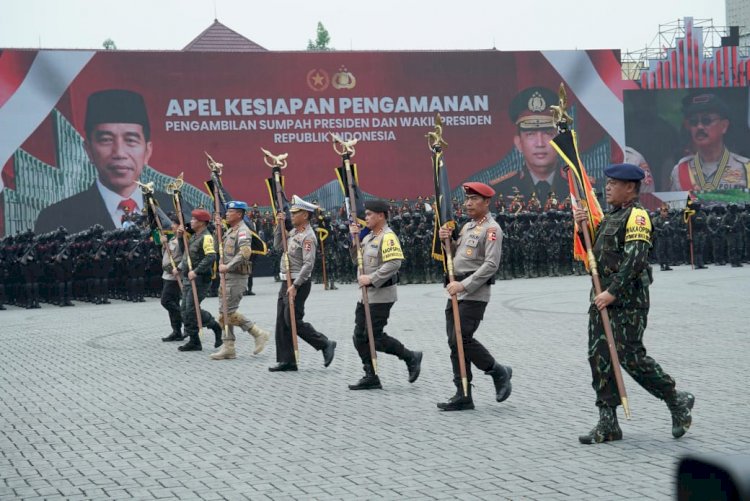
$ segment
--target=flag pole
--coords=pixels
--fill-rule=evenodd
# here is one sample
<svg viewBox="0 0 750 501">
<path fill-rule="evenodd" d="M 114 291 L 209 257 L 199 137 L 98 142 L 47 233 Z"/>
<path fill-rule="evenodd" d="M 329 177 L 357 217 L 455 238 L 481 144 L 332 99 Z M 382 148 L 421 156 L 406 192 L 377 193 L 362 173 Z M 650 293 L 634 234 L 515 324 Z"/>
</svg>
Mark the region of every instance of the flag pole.
<svg viewBox="0 0 750 501">
<path fill-rule="evenodd" d="M 334 133 L 330 133 L 333 143 L 333 149 L 342 157 L 348 190 L 349 208 L 351 220 L 353 224 L 357 223 L 358 216 L 357 211 L 357 200 L 354 185 L 355 181 L 351 163 L 351 159 L 356 153 L 354 147 L 357 143 L 357 139 L 345 141 Z M 377 355 L 374 338 L 369 300 L 367 286 L 359 286 L 362 293 L 362 300 L 365 316 L 366 331 L 368 337 L 369 349 L 374 373 L 378 374 Z M 360 242 L 359 234 L 353 235 L 354 242 L 357 252 L 358 276 L 364 275 L 364 257 Z"/>
<path fill-rule="evenodd" d="M 203 152 L 207 155 L 207 164 L 210 171 L 213 182 L 214 208 L 214 216 L 220 218 L 216 226 L 216 231 L 219 254 L 219 265 L 223 264 L 224 256 L 224 249 L 220 206 L 221 202 L 220 197 L 220 181 L 223 168 L 223 164 L 216 162 L 207 152 Z M 220 298 L 223 321 L 224 338 L 229 338 L 229 331 L 230 323 L 228 314 L 227 293 L 226 272 L 219 271 L 220 283 Z"/>
<path fill-rule="evenodd" d="M 184 230 L 185 226 L 181 202 L 181 190 L 184 183 L 183 178 L 183 172 L 174 181 L 169 183 L 166 189 L 168 193 L 172 194 L 175 207 L 183 232 L 184 257 L 186 257 L 188 265 L 188 272 L 193 271 L 192 261 L 190 256 L 188 236 Z M 200 304 L 197 291 L 197 286 L 194 279 L 190 279 L 193 299 L 195 307 L 199 336 L 202 336 L 202 328 L 203 330 Z"/>
<path fill-rule="evenodd" d="M 447 146 L 442 135 L 443 124 L 442 119 L 438 113 L 435 119 L 434 131 L 427 133 L 428 145 L 432 153 L 433 171 L 436 192 L 435 203 L 436 232 L 443 226 L 453 230 L 457 225 L 452 218 L 445 221 L 441 221 L 443 207 L 450 193 L 443 193 L 443 190 L 449 190 L 449 186 L 441 186 L 441 172 L 445 169 L 443 157 L 443 148 Z M 456 340 L 459 369 L 464 397 L 468 397 L 468 383 L 458 302 L 457 294 L 450 294 L 453 317 L 454 329 Z M 451 241 L 449 237 L 442 241 L 443 252 L 445 260 L 445 269 L 449 282 L 455 281 L 455 277 Z M 443 178 L 447 180 L 447 174 Z"/>
<path fill-rule="evenodd" d="M 550 142 L 566 162 L 569 176 L 573 176 L 570 184 L 571 196 L 580 202 L 582 208 L 586 210 L 588 217 L 586 228 L 581 228 L 585 246 L 588 265 L 596 295 L 602 294 L 601 281 L 593 251 L 592 241 L 595 229 L 593 216 L 590 208 L 589 197 L 594 195 L 585 191 L 585 186 L 589 182 L 583 178 L 588 175 L 580 164 L 577 151 L 575 135 L 572 129 L 572 117 L 566 112 L 567 102 L 567 96 L 562 82 L 559 91 L 559 102 L 557 106 L 551 106 L 553 113 L 553 119 L 559 134 Z M 608 346 L 610 356 L 612 371 L 620 397 L 626 419 L 631 419 L 631 414 L 614 337 L 612 330 L 610 317 L 607 307 L 599 310 Z M 572 139 L 569 143 L 572 147 L 572 151 L 564 151 L 560 145 L 563 137 Z"/>
<path fill-rule="evenodd" d="M 292 287 L 291 266 L 288 251 L 288 245 L 285 221 L 281 226 L 282 243 L 287 273 L 286 274 L 287 291 L 292 341 L 295 359 L 295 364 L 299 365 L 299 353 L 297 327 L 295 308 L 294 300 L 289 295 L 288 290 Z M 284 210 L 281 173 L 281 169 L 287 168 L 287 163 L 286 159 L 289 154 L 274 155 L 267 150 L 261 148 L 264 155 L 264 161 L 266 165 L 272 168 L 275 193 L 271 196 L 275 196 L 277 213 L 274 216 L 276 217 L 280 211 Z M 277 218 L 276 225 L 280 224 Z"/>
</svg>

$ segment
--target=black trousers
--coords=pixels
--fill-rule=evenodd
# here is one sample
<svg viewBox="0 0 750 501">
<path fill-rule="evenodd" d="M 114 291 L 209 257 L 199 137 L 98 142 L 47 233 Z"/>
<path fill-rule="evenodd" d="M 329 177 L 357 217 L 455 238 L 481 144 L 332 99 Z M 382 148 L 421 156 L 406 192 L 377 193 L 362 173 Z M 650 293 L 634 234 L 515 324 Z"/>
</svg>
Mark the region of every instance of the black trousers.
<svg viewBox="0 0 750 501">
<path fill-rule="evenodd" d="M 163 280 L 163 286 L 161 294 L 161 304 L 168 312 L 171 327 L 175 333 L 180 333 L 182 326 L 182 319 L 180 307 L 181 296 L 181 292 L 178 280 Z"/>
<path fill-rule="evenodd" d="M 486 348 L 474 338 L 474 334 L 479 326 L 488 303 L 481 301 L 470 301 L 458 301 L 458 305 L 466 369 L 468 381 L 472 381 L 471 363 L 483 371 L 488 371 L 494 366 L 495 360 Z M 451 350 L 451 359 L 455 381 L 460 381 L 460 374 L 454 320 L 451 300 L 449 299 L 445 310 L 446 320 L 446 330 L 448 337 L 448 343 Z"/>
<path fill-rule="evenodd" d="M 388 321 L 390 311 L 394 303 L 376 303 L 370 304 L 370 312 L 372 324 L 374 342 L 376 351 L 394 355 L 403 360 L 405 359 L 406 349 L 401 342 L 385 333 L 384 329 Z M 370 348 L 367 332 L 364 306 L 362 302 L 358 302 L 355 311 L 355 325 L 353 339 L 354 345 L 364 365 L 371 365 Z"/>
<path fill-rule="evenodd" d="M 195 304 L 191 287 L 191 282 L 186 278 L 183 279 L 183 284 L 184 292 L 181 303 L 181 313 L 186 334 L 196 341 L 199 341 L 199 337 L 196 308 L 200 308 L 200 303 L 207 296 L 211 283 L 211 279 L 199 276 L 195 280 L 198 299 L 198 305 Z M 205 310 L 200 309 L 201 319 L 202 326 L 207 326 L 210 322 L 214 320 L 211 314 Z"/>
<path fill-rule="evenodd" d="M 282 363 L 296 363 L 293 348 L 287 287 L 287 282 L 282 280 L 277 301 L 277 313 L 275 331 L 276 352 L 277 362 Z M 307 280 L 296 292 L 294 303 L 297 335 L 317 350 L 323 349 L 328 344 L 328 338 L 317 330 L 310 324 L 303 321 L 305 302 L 311 291 L 311 281 Z"/>
</svg>

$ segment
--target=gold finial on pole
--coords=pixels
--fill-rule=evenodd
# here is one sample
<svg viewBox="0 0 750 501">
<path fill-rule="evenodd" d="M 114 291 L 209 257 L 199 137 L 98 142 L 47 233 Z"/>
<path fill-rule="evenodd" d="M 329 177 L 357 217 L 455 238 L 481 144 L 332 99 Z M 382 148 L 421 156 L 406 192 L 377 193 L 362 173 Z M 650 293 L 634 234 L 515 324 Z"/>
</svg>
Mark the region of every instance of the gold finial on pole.
<svg viewBox="0 0 750 501">
<path fill-rule="evenodd" d="M 351 159 L 356 153 L 354 146 L 358 143 L 358 139 L 354 138 L 348 141 L 346 141 L 336 134 L 330 131 L 329 135 L 331 136 L 333 143 L 333 148 L 339 156 L 348 155 Z"/>
<path fill-rule="evenodd" d="M 166 189 L 167 194 L 173 194 L 173 193 L 181 190 L 184 184 L 184 180 L 183 178 L 184 174 L 182 171 L 177 178 L 170 182 L 166 184 L 165 191 Z"/>
<path fill-rule="evenodd" d="M 216 173 L 217 176 L 221 176 L 223 168 L 223 164 L 215 161 L 210 154 L 204 151 L 204 152 L 207 157 L 207 164 L 209 168 L 212 172 Z"/>
<path fill-rule="evenodd" d="M 277 168 L 283 169 L 287 167 L 287 161 L 288 153 L 278 154 L 280 155 L 274 155 L 269 151 L 263 148 L 260 148 L 264 155 L 264 161 L 266 165 L 272 168 L 279 167 Z"/>
<path fill-rule="evenodd" d="M 143 194 L 145 195 L 154 193 L 154 182 L 145 183 L 145 184 L 138 181 L 136 181 L 136 184 L 140 187 Z"/>
<path fill-rule="evenodd" d="M 560 126 L 567 127 L 572 125 L 573 119 L 571 115 L 567 113 L 567 109 L 568 103 L 566 91 L 563 83 L 560 83 L 559 92 L 558 91 L 559 99 L 558 105 L 554 105 L 550 106 L 553 117 L 553 121 L 557 127 L 562 127 Z"/>
<path fill-rule="evenodd" d="M 427 137 L 429 149 L 432 150 L 436 147 L 441 148 L 441 149 L 449 145 L 444 141 L 442 133 L 443 133 L 443 122 L 442 118 L 438 112 L 435 118 L 434 130 L 426 134 L 425 137 Z"/>
</svg>

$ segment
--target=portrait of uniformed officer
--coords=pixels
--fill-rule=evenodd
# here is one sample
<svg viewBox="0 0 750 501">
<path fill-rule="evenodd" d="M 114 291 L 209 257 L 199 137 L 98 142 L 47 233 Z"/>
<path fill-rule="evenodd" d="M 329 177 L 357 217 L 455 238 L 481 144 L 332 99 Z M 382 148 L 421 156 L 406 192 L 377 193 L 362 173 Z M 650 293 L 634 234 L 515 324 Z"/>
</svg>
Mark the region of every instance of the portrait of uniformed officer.
<svg viewBox="0 0 750 501">
<path fill-rule="evenodd" d="M 683 126 L 689 135 L 694 153 L 679 160 L 671 172 L 671 189 L 677 191 L 712 191 L 750 187 L 750 159 L 729 151 L 725 143 L 725 137 L 731 126 L 729 109 L 724 101 L 715 94 L 701 90 L 689 93 L 682 101 L 682 107 L 684 119 Z"/>
<path fill-rule="evenodd" d="M 567 193 L 569 189 L 566 176 L 558 160 L 558 155 L 549 143 L 557 133 L 549 107 L 560 100 L 556 93 L 546 87 L 530 87 L 517 94 L 510 104 L 509 109 L 510 118 L 516 127 L 516 132 L 513 138 L 514 146 L 523 157 L 523 163 L 504 175 L 490 181 L 490 185 L 499 193 L 512 193 L 516 187 L 527 201 L 535 192 L 537 200 L 546 201 L 550 192 Z"/>
</svg>

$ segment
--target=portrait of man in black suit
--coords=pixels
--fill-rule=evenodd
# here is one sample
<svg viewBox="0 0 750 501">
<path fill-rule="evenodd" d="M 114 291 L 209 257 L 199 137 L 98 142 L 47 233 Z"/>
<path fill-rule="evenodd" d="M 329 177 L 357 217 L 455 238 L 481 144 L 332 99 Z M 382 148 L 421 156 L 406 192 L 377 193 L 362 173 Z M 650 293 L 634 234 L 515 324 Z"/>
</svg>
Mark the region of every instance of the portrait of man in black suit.
<svg viewBox="0 0 750 501">
<path fill-rule="evenodd" d="M 527 203 L 533 192 L 538 199 L 543 207 L 551 190 L 555 192 L 556 198 L 561 201 L 569 191 L 566 176 L 558 159 L 558 155 L 549 143 L 557 134 L 549 107 L 558 102 L 558 95 L 551 90 L 543 87 L 528 87 L 515 96 L 509 107 L 509 116 L 517 128 L 513 139 L 514 145 L 523 157 L 523 165 L 489 182 L 497 192 L 506 195 L 514 193 L 513 187 L 517 187 Z"/>
<path fill-rule="evenodd" d="M 35 224 L 35 233 L 44 233 L 63 225 L 69 232 L 78 232 L 97 224 L 108 230 L 122 227 L 123 216 L 141 211 L 144 207 L 144 200 L 141 191 L 136 183 L 149 160 L 153 150 L 149 120 L 143 96 L 130 90 L 111 89 L 96 92 L 90 95 L 87 101 L 84 149 L 97 171 L 97 180 L 87 190 L 51 205 L 41 211 Z M 172 207 L 169 195 L 156 192 L 156 197 L 162 207 Z"/>
</svg>

